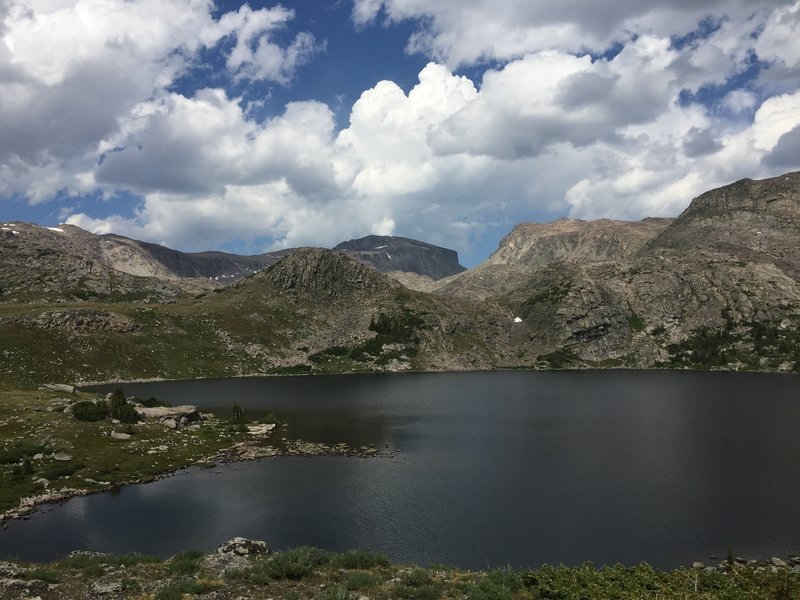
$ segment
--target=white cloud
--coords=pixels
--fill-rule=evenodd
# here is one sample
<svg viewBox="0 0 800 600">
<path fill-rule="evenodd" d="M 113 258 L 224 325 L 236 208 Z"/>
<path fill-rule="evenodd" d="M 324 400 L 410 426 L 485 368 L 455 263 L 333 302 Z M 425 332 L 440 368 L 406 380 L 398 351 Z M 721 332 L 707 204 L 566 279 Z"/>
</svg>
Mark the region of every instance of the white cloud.
<svg viewBox="0 0 800 600">
<path fill-rule="evenodd" d="M 295 67 L 307 60 L 313 50 L 314 40 L 302 32 L 287 48 L 278 48 L 269 36 L 292 18 L 292 12 L 280 7 L 255 10 L 246 8 L 214 18 L 209 0 L 177 0 L 165 3 L 159 0 L 77 0 L 60 2 L 11 0 L 0 11 L 0 174 L 0 194 L 24 194 L 34 200 L 43 200 L 60 190 L 78 194 L 87 190 L 78 175 L 93 170 L 102 141 L 119 135 L 120 123 L 134 118 L 142 103 L 158 97 L 192 64 L 201 48 L 211 48 L 230 36 L 236 36 L 236 46 L 228 58 L 233 76 L 287 81 Z"/>
<path fill-rule="evenodd" d="M 792 1 L 708 0 L 696 1 L 674 0 L 620 0 L 613 2 L 591 3 L 575 0 L 552 2 L 545 0 L 437 0 L 354 0 L 353 18 L 359 24 L 366 25 L 374 21 L 383 9 L 389 21 L 416 20 L 417 30 L 409 42 L 409 50 L 432 56 L 453 67 L 490 59 L 507 61 L 538 51 L 553 49 L 569 52 L 582 52 L 588 49 L 601 52 L 615 42 L 627 42 L 637 35 L 651 35 L 659 37 L 681 36 L 693 30 L 701 19 L 708 17 L 724 18 L 736 23 L 748 20 L 753 14 L 769 10 L 776 5 L 792 5 Z"/>
<path fill-rule="evenodd" d="M 411 44 L 456 66 L 487 58 L 498 61 L 474 81 L 432 61 L 419 74 L 419 83 L 406 93 L 396 82 L 382 81 L 363 92 L 351 108 L 348 126 L 337 131 L 332 108 L 317 101 L 291 102 L 280 115 L 261 121 L 228 91 L 217 86 L 182 95 L 168 85 L 198 58 L 198 50 L 226 41 L 226 68 L 239 85 L 248 78 L 288 81 L 294 68 L 311 58 L 317 43 L 301 32 L 284 46 L 275 45 L 274 33 L 288 24 L 293 13 L 282 8 L 253 10 L 246 6 L 215 19 L 207 2 L 153 3 L 79 0 L 58 11 L 25 12 L 17 2 L 2 20 L 0 51 L 0 197 L 21 193 L 42 202 L 61 188 L 75 193 L 129 191 L 144 198 L 133 216 L 98 219 L 77 209 L 70 222 L 98 232 L 113 231 L 186 249 L 201 250 L 235 240 L 271 246 L 330 245 L 369 233 L 400 234 L 458 248 L 462 252 L 489 227 L 509 227 L 521 220 L 563 216 L 630 218 L 677 214 L 697 193 L 742 177 L 770 176 L 791 168 L 800 135 L 800 94 L 797 87 L 767 93 L 757 85 L 729 87 L 730 80 L 750 67 L 754 51 L 782 74 L 798 69 L 798 3 L 721 1 L 668 3 L 617 1 L 599 13 L 578 2 L 481 1 L 357 0 L 352 18 L 363 25 L 382 12 L 391 20 L 426 17 Z M 52 53 L 41 51 L 43 36 L 62 19 L 81 19 L 98 27 L 55 35 Z M 721 85 L 716 106 L 685 102 L 686 93 L 697 93 Z M 715 27 L 677 44 L 671 37 L 693 31 L 707 14 L 720 19 Z M 620 51 L 608 60 L 577 51 L 584 48 L 602 49 L 614 39 L 625 42 Z"/>
</svg>

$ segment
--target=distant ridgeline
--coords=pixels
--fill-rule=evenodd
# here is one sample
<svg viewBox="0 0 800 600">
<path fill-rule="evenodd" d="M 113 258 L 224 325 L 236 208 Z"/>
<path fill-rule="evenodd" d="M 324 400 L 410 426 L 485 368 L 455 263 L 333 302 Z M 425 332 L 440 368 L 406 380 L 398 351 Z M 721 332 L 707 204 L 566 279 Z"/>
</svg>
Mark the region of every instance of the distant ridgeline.
<svg viewBox="0 0 800 600">
<path fill-rule="evenodd" d="M 465 271 L 454 251 L 406 238 L 371 236 L 338 244 L 335 250 L 298 249 L 247 257 L 215 252 L 188 254 L 118 236 L 97 236 L 71 226 L 47 228 L 12 221 L 0 225 L 0 384 L 30 385 L 56 380 L 213 376 L 287 372 L 339 372 L 372 370 L 600 367 L 646 367 L 796 371 L 800 365 L 800 172 L 761 181 L 745 180 L 702 194 L 676 219 L 645 219 L 639 222 L 566 220 L 517 225 L 483 264 Z M 387 324 L 403 323 L 401 336 Z"/>
</svg>

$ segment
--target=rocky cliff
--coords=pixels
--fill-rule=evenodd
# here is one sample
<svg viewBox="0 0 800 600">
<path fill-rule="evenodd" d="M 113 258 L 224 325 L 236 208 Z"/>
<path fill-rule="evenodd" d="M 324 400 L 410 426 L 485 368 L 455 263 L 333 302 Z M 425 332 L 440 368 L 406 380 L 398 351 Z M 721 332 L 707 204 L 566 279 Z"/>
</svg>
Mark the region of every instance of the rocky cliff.
<svg viewBox="0 0 800 600">
<path fill-rule="evenodd" d="M 333 249 L 347 254 L 359 261 L 384 273 L 397 271 L 413 273 L 437 280 L 466 270 L 459 264 L 457 251 L 402 237 L 370 235 L 362 238 L 341 243 Z"/>
</svg>

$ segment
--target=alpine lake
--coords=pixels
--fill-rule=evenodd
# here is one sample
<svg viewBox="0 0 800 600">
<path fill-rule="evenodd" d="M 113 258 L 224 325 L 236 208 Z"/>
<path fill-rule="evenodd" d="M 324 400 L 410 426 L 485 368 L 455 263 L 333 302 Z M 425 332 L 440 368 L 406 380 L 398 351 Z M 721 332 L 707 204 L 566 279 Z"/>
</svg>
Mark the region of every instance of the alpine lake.
<svg viewBox="0 0 800 600">
<path fill-rule="evenodd" d="M 283 433 L 311 442 L 376 447 L 375 457 L 283 457 L 228 464 L 211 469 L 193 467 L 161 480 L 44 506 L 27 521 L 13 521 L 0 535 L 0 556 L 42 561 L 53 560 L 77 549 L 117 553 L 137 552 L 166 556 L 188 549 L 209 550 L 235 535 L 264 540 L 278 550 L 307 544 L 334 551 L 357 549 L 380 551 L 399 563 L 443 563 L 471 569 L 549 564 L 636 564 L 643 561 L 665 569 L 728 553 L 762 558 L 800 551 L 800 376 L 767 374 L 651 371 L 499 371 L 493 372 L 276 377 L 122 384 L 127 396 L 156 397 L 174 405 L 194 404 L 204 411 L 228 416 L 235 401 L 250 419 L 271 411 L 288 425 Z M 111 392 L 113 385 L 86 389 Z"/>
</svg>

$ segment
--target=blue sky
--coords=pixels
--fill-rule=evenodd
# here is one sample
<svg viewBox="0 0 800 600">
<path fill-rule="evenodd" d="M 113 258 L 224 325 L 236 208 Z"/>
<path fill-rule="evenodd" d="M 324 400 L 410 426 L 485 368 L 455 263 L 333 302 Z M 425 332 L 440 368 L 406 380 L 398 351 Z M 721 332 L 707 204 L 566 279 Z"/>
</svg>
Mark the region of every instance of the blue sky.
<svg viewBox="0 0 800 600">
<path fill-rule="evenodd" d="M 719 0 L 694 1 L 612 0 L 606 3 L 530 0 L 346 0 L 323 2 L 213 2 L 209 0 L 10 0 L 0 7 L 0 218 L 50 224 L 68 222 L 98 233 L 114 232 L 187 250 L 219 249 L 248 253 L 301 245 L 327 246 L 372 233 L 402 235 L 456 248 L 467 267 L 483 261 L 515 223 L 563 218 L 636 218 L 677 215 L 699 192 L 745 177 L 767 177 L 800 168 L 800 2 Z"/>
</svg>

